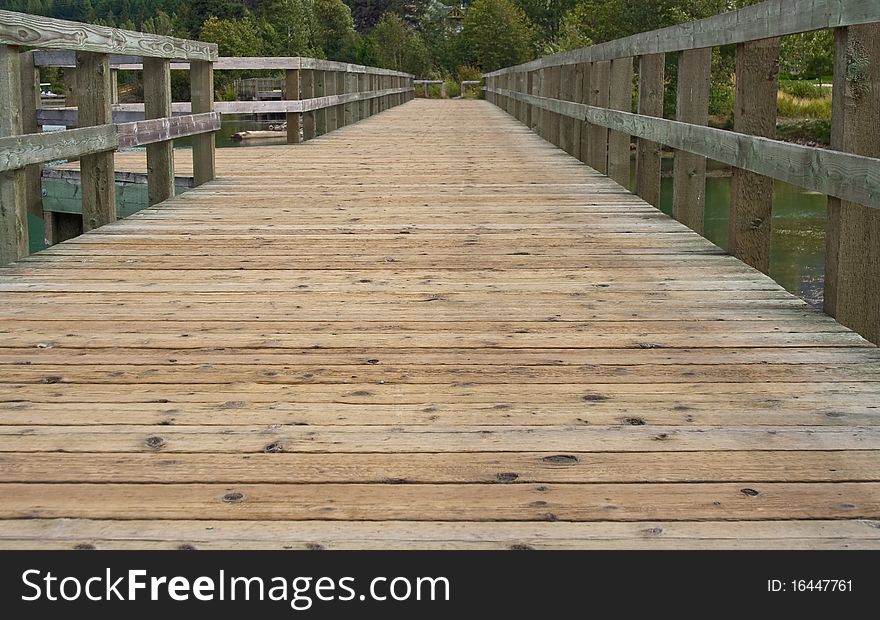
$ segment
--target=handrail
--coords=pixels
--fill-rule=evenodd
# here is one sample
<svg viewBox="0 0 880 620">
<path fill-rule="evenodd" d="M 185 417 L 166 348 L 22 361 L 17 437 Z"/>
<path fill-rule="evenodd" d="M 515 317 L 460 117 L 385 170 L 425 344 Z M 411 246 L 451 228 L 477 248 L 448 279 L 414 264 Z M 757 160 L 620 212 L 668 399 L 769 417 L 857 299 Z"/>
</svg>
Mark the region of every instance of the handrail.
<svg viewBox="0 0 880 620">
<path fill-rule="evenodd" d="M 876 117 L 880 104 L 880 2 L 863 0 L 770 0 L 763 3 L 693 22 L 555 55 L 485 74 L 487 99 L 531 127 L 546 139 L 627 187 L 631 181 L 630 141 L 637 138 L 636 193 L 655 206 L 660 206 L 661 144 L 674 149 L 673 216 L 702 235 L 703 230 L 707 157 L 733 167 L 728 252 L 766 273 L 769 269 L 773 191 L 773 180 L 781 180 L 829 196 L 826 242 L 825 311 L 873 341 L 880 343 L 880 249 L 867 231 L 880 230 L 880 126 Z M 776 141 L 780 36 L 833 28 L 835 45 L 831 150 Z M 736 43 L 736 98 L 733 132 L 708 127 L 712 47 Z M 663 118 L 665 52 L 678 52 L 677 118 Z M 633 112 L 633 62 L 638 56 L 638 112 Z"/>
<path fill-rule="evenodd" d="M 214 70 L 287 70 L 306 69 L 393 76 L 400 77 L 415 77 L 411 74 L 388 69 L 348 63 L 303 57 L 218 57 L 214 62 Z M 75 67 L 75 55 L 68 50 L 37 51 L 35 62 L 38 66 L 57 67 Z M 129 55 L 111 55 L 111 68 L 119 70 L 141 70 L 144 66 L 138 57 Z M 172 62 L 170 70 L 189 70 L 189 62 Z"/>
<path fill-rule="evenodd" d="M 530 71 L 548 67 L 601 61 L 653 54 L 666 53 L 721 46 L 826 29 L 880 22 L 880 3 L 873 0 L 770 0 L 765 2 L 692 22 L 634 35 L 616 40 L 544 57 L 533 61 L 487 73 L 483 77 L 493 77 L 515 72 Z"/>
<path fill-rule="evenodd" d="M 219 129 L 221 112 L 278 112 L 288 114 L 288 142 L 305 141 L 408 101 L 412 97 L 412 75 L 398 71 L 310 58 L 220 58 L 215 44 L 91 25 L 0 10 L 0 203 L 0 266 L 23 257 L 28 253 L 27 212 L 46 218 L 47 240 L 57 242 L 116 220 L 114 154 L 115 149 L 147 146 L 149 205 L 171 198 L 175 191 L 173 139 L 192 136 L 194 187 L 215 178 L 214 132 Z M 214 69 L 280 69 L 286 72 L 287 101 L 214 103 L 213 76 Z M 39 66 L 64 66 L 76 77 L 77 107 L 64 109 L 80 128 L 40 134 Z M 80 157 L 83 205 L 81 222 L 66 214 L 42 211 L 40 184 L 42 162 Z M 113 124 L 113 99 L 115 72 L 122 68 L 144 71 L 145 103 L 140 105 L 146 120 Z M 171 69 L 189 70 L 193 102 L 186 104 L 187 115 L 174 115 L 185 106 L 171 104 Z M 22 45 L 38 49 L 24 52 Z"/>
<path fill-rule="evenodd" d="M 106 54 L 130 54 L 139 56 L 172 59 L 211 61 L 217 60 L 218 49 L 216 44 L 87 24 L 8 11 L 0 10 L 0 44 L 82 51 Z"/>
</svg>

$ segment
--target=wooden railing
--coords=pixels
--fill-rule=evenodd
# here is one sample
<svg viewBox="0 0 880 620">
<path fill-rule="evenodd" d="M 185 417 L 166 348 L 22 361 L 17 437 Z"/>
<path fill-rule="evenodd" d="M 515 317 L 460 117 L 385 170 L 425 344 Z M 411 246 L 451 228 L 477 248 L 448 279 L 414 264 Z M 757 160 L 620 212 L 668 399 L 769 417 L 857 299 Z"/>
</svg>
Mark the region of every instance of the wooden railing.
<svg viewBox="0 0 880 620">
<path fill-rule="evenodd" d="M 728 252 L 766 273 L 769 269 L 774 178 L 829 196 L 826 241 L 825 310 L 877 344 L 880 338 L 880 126 L 880 2 L 860 0 L 773 0 L 710 18 L 555 55 L 486 74 L 486 97 L 491 101 L 563 149 L 627 187 L 630 182 L 630 137 L 637 138 L 635 192 L 655 206 L 660 206 L 661 144 L 674 148 L 673 216 L 702 235 L 705 204 L 706 158 L 733 166 Z M 834 28 L 835 42 L 832 136 L 832 151 L 775 141 L 780 37 L 787 35 Z M 734 132 L 708 127 L 712 47 L 736 44 L 736 92 Z M 665 53 L 679 53 L 676 120 L 663 119 Z M 633 59 L 639 58 L 637 113 L 633 113 Z"/>
<path fill-rule="evenodd" d="M 214 141 L 211 133 L 220 128 L 220 118 L 213 110 L 213 63 L 217 56 L 216 45 L 4 11 L 0 11 L 0 266 L 24 257 L 28 252 L 28 211 L 42 218 L 40 163 L 66 158 L 80 158 L 82 191 L 82 217 L 74 219 L 63 214 L 51 214 L 46 219 L 48 240 L 59 241 L 117 220 L 114 174 L 114 150 L 146 145 L 149 174 L 148 189 L 150 205 L 174 196 L 173 138 L 193 136 L 194 185 L 202 184 L 214 178 Z M 38 123 L 39 79 L 33 51 L 23 51 L 21 47 L 68 50 L 77 67 L 78 129 L 42 134 Z M 144 59 L 146 121 L 114 126 L 111 111 L 112 93 L 110 55 L 115 53 L 136 54 Z M 189 61 L 192 115 L 171 119 L 171 91 L 170 68 L 172 59 Z"/>
<path fill-rule="evenodd" d="M 214 109 L 221 114 L 277 113 L 288 115 L 288 141 L 294 143 L 315 137 L 353 123 L 410 100 L 413 95 L 413 75 L 402 72 L 354 64 L 300 57 L 220 57 L 212 64 L 215 71 L 236 70 L 285 71 L 286 100 L 216 102 Z M 61 67 L 67 70 L 75 68 L 74 56 L 68 52 L 38 52 L 34 60 L 38 66 Z M 71 126 L 77 124 L 76 111 L 70 108 L 49 108 L 39 111 L 39 120 L 48 124 L 55 123 Z M 138 58 L 116 55 L 111 58 L 111 70 L 141 71 L 144 67 Z M 143 104 L 116 104 L 112 108 L 115 115 L 127 118 L 137 118 L 143 111 Z M 184 102 L 173 104 L 173 113 L 180 114 L 189 112 L 189 105 Z M 173 62 L 170 70 L 189 70 L 189 63 Z"/>
<path fill-rule="evenodd" d="M 147 146 L 148 202 L 152 206 L 175 195 L 173 139 L 191 136 L 193 140 L 193 187 L 215 178 L 214 132 L 220 129 L 220 113 L 286 113 L 289 143 L 297 143 L 334 130 L 410 100 L 413 95 L 412 75 L 373 67 L 306 58 L 218 58 L 217 45 L 4 11 L 0 11 L 0 266 L 19 259 L 28 254 L 28 212 L 45 221 L 47 243 L 57 243 L 116 220 L 114 153 L 117 149 Z M 287 101 L 214 102 L 213 70 L 284 70 Z M 40 164 L 61 159 L 80 158 L 83 215 L 43 211 Z M 59 109 L 41 109 L 39 69 L 42 65 L 64 67 L 76 77 L 71 93 L 76 105 Z M 116 74 L 118 70 L 143 70 L 144 104 L 116 104 Z M 189 70 L 191 102 L 171 103 L 171 70 Z M 58 124 L 77 129 L 42 134 L 41 124 Z"/>
</svg>

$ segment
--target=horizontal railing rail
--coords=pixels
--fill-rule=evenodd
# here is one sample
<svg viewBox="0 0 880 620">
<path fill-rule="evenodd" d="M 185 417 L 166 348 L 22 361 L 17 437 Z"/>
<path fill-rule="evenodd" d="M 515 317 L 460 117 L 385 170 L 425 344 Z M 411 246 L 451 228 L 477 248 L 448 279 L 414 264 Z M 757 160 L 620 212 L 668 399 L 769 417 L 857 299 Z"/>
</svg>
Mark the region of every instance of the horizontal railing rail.
<svg viewBox="0 0 880 620">
<path fill-rule="evenodd" d="M 213 134 L 221 128 L 221 114 L 286 113 L 288 142 L 297 143 L 334 130 L 412 99 L 412 75 L 399 71 L 304 57 L 220 58 L 214 44 L 91 25 L 0 10 L 0 202 L 3 206 L 0 222 L 0 265 L 25 257 L 28 249 L 28 214 L 45 219 L 47 243 L 58 242 L 116 220 L 114 151 L 146 145 L 148 201 L 151 206 L 175 195 L 173 139 L 193 137 L 193 187 L 215 178 L 215 148 Z M 226 102 L 214 102 L 214 70 L 284 70 L 286 100 Z M 41 165 L 50 161 L 79 158 L 83 201 L 82 217 L 42 210 Z M 63 67 L 69 95 L 65 107 L 42 108 L 39 67 Z M 119 70 L 143 71 L 144 104 L 118 104 L 116 79 Z M 171 103 L 171 70 L 190 71 L 191 102 Z M 42 124 L 55 124 L 77 128 L 41 134 Z"/>
<path fill-rule="evenodd" d="M 772 232 L 773 180 L 786 182 L 829 196 L 826 236 L 825 310 L 875 343 L 880 340 L 880 215 L 880 4 L 875 0 L 773 0 L 702 20 L 558 54 L 484 74 L 486 99 L 510 113 L 551 142 L 627 187 L 631 178 L 631 138 L 637 138 L 635 192 L 656 207 L 660 204 L 661 145 L 674 151 L 672 212 L 674 217 L 702 235 L 704 226 L 707 158 L 733 167 L 728 251 L 750 265 L 768 273 Z M 830 28 L 834 30 L 835 44 L 831 150 L 776 140 L 780 37 Z M 733 131 L 708 127 L 713 47 L 736 44 L 736 88 Z M 666 53 L 677 52 L 676 118 L 664 119 Z M 633 110 L 634 61 L 638 58 L 638 102 Z"/>
</svg>

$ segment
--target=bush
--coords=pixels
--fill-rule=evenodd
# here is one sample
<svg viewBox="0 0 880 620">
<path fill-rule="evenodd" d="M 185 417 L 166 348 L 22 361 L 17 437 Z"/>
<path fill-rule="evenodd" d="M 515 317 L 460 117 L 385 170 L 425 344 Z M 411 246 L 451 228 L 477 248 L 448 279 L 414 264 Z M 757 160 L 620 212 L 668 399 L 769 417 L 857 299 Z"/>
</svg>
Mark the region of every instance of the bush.
<svg viewBox="0 0 880 620">
<path fill-rule="evenodd" d="M 794 97 L 802 99 L 823 99 L 827 98 L 827 91 L 822 87 L 812 82 L 803 80 L 780 80 L 779 85 L 780 90 L 785 93 Z"/>
<path fill-rule="evenodd" d="M 446 84 L 447 94 L 449 98 L 456 98 L 461 96 L 461 88 L 460 83 L 453 80 L 446 80 Z"/>
<path fill-rule="evenodd" d="M 826 145 L 830 144 L 831 128 L 831 120 L 805 119 L 786 119 L 779 122 L 777 126 L 777 138 L 781 140 L 792 141 L 803 143 L 817 143 Z"/>
</svg>

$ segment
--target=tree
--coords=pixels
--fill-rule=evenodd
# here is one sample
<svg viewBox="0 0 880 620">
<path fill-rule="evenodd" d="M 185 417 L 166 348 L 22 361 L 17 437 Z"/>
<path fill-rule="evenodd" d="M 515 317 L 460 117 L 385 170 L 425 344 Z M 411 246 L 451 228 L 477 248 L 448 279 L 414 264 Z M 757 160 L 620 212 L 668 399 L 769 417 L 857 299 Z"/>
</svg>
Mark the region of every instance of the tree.
<svg viewBox="0 0 880 620">
<path fill-rule="evenodd" d="M 561 26 L 565 17 L 577 4 L 577 0 L 513 0 L 523 10 L 538 30 L 542 39 L 546 41 L 557 38 Z"/>
<path fill-rule="evenodd" d="M 510 0 L 475 0 L 467 12 L 463 25 L 462 35 L 471 62 L 486 71 L 490 71 L 528 61 L 532 55 L 535 36 L 533 26 L 524 12 Z"/>
<path fill-rule="evenodd" d="M 387 13 L 369 35 L 371 52 L 379 66 L 424 76 L 431 66 L 430 52 L 419 34 L 410 30 L 399 16 L 393 13 Z"/>
<path fill-rule="evenodd" d="M 313 9 L 316 46 L 320 48 L 326 57 L 333 60 L 348 61 L 353 59 L 356 35 L 351 10 L 342 0 L 314 0 Z"/>
<path fill-rule="evenodd" d="M 314 32 L 313 0 L 276 0 L 267 4 L 262 10 L 264 20 L 272 25 L 277 37 L 272 41 L 267 41 L 266 46 L 274 54 L 282 56 L 315 56 L 316 48 Z"/>
<path fill-rule="evenodd" d="M 259 56 L 263 54 L 264 44 L 259 34 L 258 26 L 252 18 L 248 17 L 238 20 L 222 20 L 215 17 L 209 17 L 205 22 L 201 30 L 199 38 L 203 41 L 217 43 L 220 56 Z"/>
</svg>

